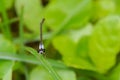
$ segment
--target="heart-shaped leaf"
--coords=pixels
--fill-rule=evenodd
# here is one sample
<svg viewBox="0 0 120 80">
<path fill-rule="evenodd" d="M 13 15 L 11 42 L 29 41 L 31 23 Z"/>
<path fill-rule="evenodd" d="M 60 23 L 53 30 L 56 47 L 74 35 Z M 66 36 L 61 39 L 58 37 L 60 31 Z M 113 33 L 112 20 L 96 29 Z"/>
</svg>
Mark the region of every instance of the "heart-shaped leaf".
<svg viewBox="0 0 120 80">
<path fill-rule="evenodd" d="M 88 26 L 84 28 L 84 29 L 76 31 L 73 32 L 68 34 L 69 35 L 64 35 L 58 36 L 54 38 L 53 43 L 54 47 L 59 51 L 62 56 L 63 60 L 66 65 L 71 66 L 77 68 L 91 70 L 95 70 L 94 66 L 92 64 L 88 58 L 88 43 L 87 45 L 89 38 L 88 36 L 90 35 L 92 27 L 91 29 L 91 26 Z"/>
<path fill-rule="evenodd" d="M 99 21 L 96 25 L 90 39 L 89 46 L 90 50 L 89 55 L 92 60 L 96 66 L 98 70 L 98 72 L 103 73 L 107 72 L 115 63 L 116 61 L 116 55 L 118 54 L 120 46 L 120 17 L 118 16 L 109 16 Z"/>
</svg>

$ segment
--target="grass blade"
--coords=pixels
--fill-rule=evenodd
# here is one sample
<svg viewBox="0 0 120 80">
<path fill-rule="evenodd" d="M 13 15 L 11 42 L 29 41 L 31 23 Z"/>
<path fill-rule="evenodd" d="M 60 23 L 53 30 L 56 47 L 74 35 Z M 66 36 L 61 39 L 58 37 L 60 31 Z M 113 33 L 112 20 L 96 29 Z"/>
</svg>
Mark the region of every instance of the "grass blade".
<svg viewBox="0 0 120 80">
<path fill-rule="evenodd" d="M 4 53 L 0 52 L 0 59 L 8 60 L 19 61 L 33 64 L 42 65 L 40 61 L 34 57 L 34 56 L 20 53 L 20 54 L 6 53 Z M 67 68 L 65 65 L 60 62 L 55 61 L 50 59 L 46 59 L 50 62 L 51 65 L 55 67 L 64 69 Z"/>
<path fill-rule="evenodd" d="M 4 23 L 0 23 L 0 27 L 2 27 L 6 25 L 7 24 L 8 25 L 15 22 L 19 20 L 18 18 L 14 18 L 10 20 L 8 20 L 10 21 L 6 23 L 2 22 Z"/>
<path fill-rule="evenodd" d="M 48 62 L 43 56 L 44 55 L 39 54 L 33 49 L 29 47 L 26 47 L 26 50 L 33 54 L 41 63 L 51 76 L 54 80 L 62 80 L 58 74 L 57 73 Z"/>
</svg>

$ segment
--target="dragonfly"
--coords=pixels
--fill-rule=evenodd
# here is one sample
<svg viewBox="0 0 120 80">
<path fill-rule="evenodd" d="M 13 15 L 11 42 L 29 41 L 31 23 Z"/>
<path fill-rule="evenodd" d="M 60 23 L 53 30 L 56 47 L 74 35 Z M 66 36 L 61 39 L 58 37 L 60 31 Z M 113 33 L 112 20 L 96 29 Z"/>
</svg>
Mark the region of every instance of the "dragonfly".
<svg viewBox="0 0 120 80">
<path fill-rule="evenodd" d="M 43 18 L 40 24 L 40 39 L 39 48 L 39 52 L 40 54 L 44 54 L 45 52 L 45 50 L 42 37 L 42 27 L 45 20 L 45 18 Z"/>
</svg>

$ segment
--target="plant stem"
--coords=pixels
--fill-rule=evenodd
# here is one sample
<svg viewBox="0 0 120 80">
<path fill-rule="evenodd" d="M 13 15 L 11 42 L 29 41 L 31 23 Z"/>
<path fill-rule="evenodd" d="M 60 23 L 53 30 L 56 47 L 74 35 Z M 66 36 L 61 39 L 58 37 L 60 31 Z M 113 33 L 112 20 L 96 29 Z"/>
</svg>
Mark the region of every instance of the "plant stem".
<svg viewBox="0 0 120 80">
<path fill-rule="evenodd" d="M 1 7 L 0 5 L 1 9 L 0 7 L 1 11 L 2 17 L 5 24 L 5 26 L 3 27 L 1 27 L 1 29 L 6 38 L 9 38 L 7 39 L 12 40 L 12 34 L 10 29 L 10 25 L 6 23 L 10 22 L 9 21 L 6 11 L 3 0 L 0 0 L 0 3 Z"/>
<path fill-rule="evenodd" d="M 10 22 L 5 23 L 1 23 L 0 26 L 1 27 L 5 26 L 7 24 L 8 25 L 15 22 L 19 20 L 18 18 L 14 18 L 10 20 L 8 21 Z"/>
<path fill-rule="evenodd" d="M 23 19 L 24 7 L 22 5 L 21 10 L 20 18 L 19 27 L 19 31 L 20 43 L 20 53 L 24 53 L 24 46 L 23 33 L 24 33 L 23 28 Z"/>
</svg>

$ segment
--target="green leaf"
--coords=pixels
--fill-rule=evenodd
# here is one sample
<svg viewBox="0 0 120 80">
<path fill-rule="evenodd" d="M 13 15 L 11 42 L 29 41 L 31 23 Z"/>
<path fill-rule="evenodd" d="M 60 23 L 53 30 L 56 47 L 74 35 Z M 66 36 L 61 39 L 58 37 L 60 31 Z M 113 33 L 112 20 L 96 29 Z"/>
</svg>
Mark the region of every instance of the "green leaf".
<svg viewBox="0 0 120 80">
<path fill-rule="evenodd" d="M 4 53 L 0 52 L 0 59 L 9 60 L 13 60 L 23 62 L 29 63 L 33 64 L 42 65 L 40 61 L 33 56 L 32 55 L 22 54 L 23 53 L 19 54 L 9 53 Z M 48 60 L 53 67 L 55 67 L 65 69 L 66 67 L 62 62 L 50 59 L 48 59 Z"/>
<path fill-rule="evenodd" d="M 5 75 L 3 76 L 3 80 L 12 80 L 12 68 L 14 64 L 14 62 L 11 61 L 6 61 L 8 64 L 5 64 L 5 61 L 3 61 L 4 62 L 4 66 L 2 65 L 2 67 L 4 67 L 4 69 L 1 68 L 5 72 Z M 7 67 L 6 67 L 7 66 Z M 0 71 L 1 71 L 1 70 Z M 6 71 L 6 72 L 5 72 Z"/>
<path fill-rule="evenodd" d="M 0 78 L 2 78 L 4 80 L 12 80 L 12 69 L 14 62 L 12 61 L 5 60 L 1 59 L 0 62 Z M 1 35 L 0 36 L 0 52 L 2 53 L 6 52 L 10 52 L 14 54 L 16 51 L 15 47 L 10 41 L 6 39 Z"/>
<path fill-rule="evenodd" d="M 88 58 L 87 60 L 88 56 L 88 44 L 86 42 L 89 40 L 86 40 L 90 38 L 85 38 L 89 36 L 90 36 L 91 30 L 92 29 L 91 26 L 87 25 L 89 26 L 87 26 L 81 30 L 75 31 L 72 32 L 67 35 L 63 35 L 55 37 L 53 41 L 53 44 L 55 48 L 59 51 L 62 56 L 62 58 L 65 64 L 72 67 L 83 69 L 91 70 L 95 70 L 94 66 L 92 64 L 89 60 Z"/>
<path fill-rule="evenodd" d="M 41 63 L 46 70 L 51 76 L 54 80 L 61 80 L 61 78 L 51 65 L 49 63 L 43 56 L 44 55 L 40 54 L 35 50 L 29 47 L 26 47 L 25 49 L 34 55 Z"/>
<path fill-rule="evenodd" d="M 14 62 L 13 61 L 1 60 L 0 61 L 0 78 L 2 78 L 4 80 L 12 80 L 11 75 L 12 77 L 11 72 Z"/>
<path fill-rule="evenodd" d="M 9 39 L 10 40 L 12 40 L 12 35 L 10 34 L 12 34 L 10 30 L 10 25 L 6 23 L 10 22 L 9 21 L 9 20 L 6 10 L 5 3 L 4 5 L 4 0 L 0 0 L 0 10 L 2 18 L 2 20 L 5 24 L 4 28 L 2 25 L 1 30 L 5 37 Z"/>
<path fill-rule="evenodd" d="M 93 80 L 89 78 L 85 76 L 86 77 L 82 77 L 82 76 L 77 80 Z"/>
<path fill-rule="evenodd" d="M 1 35 L 0 36 L 0 52 L 8 52 L 15 53 L 16 52 L 16 48 L 15 47 L 12 43 L 12 42 L 8 40 Z"/>
<path fill-rule="evenodd" d="M 42 16 L 42 6 L 40 0 L 16 0 L 15 3 L 15 9 L 18 15 L 20 16 L 22 6 L 23 8 L 24 6 L 24 14 L 23 12 L 24 19 L 23 19 L 25 24 L 29 30 L 30 30 L 35 33 L 39 33 L 39 29 L 40 23 Z"/>
<path fill-rule="evenodd" d="M 13 5 L 14 0 L 3 0 L 4 2 L 5 7 L 6 9 L 10 9 Z"/>
<path fill-rule="evenodd" d="M 115 13 L 116 7 L 115 1 L 113 0 L 96 0 L 98 1 L 94 1 L 94 12 L 93 17 L 96 19 L 94 20 L 99 19 L 100 19 L 104 17 Z"/>
<path fill-rule="evenodd" d="M 53 39 L 53 44 L 56 49 L 61 53 L 63 57 L 68 57 L 68 59 L 72 57 L 70 56 L 74 56 L 75 49 L 76 45 L 68 36 L 60 35 L 62 36 L 55 37 L 54 41 Z"/>
<path fill-rule="evenodd" d="M 88 24 L 84 29 L 80 31 L 76 34 L 75 33 L 77 32 L 74 32 L 74 35 L 72 36 L 78 35 L 79 37 L 78 36 L 78 41 L 76 49 L 76 55 L 81 56 L 81 58 L 86 59 L 88 59 L 88 55 L 89 49 L 88 45 L 90 34 L 91 36 L 92 29 L 93 29 L 91 24 Z M 77 37 L 72 38 L 75 39 L 77 39 Z"/>
<path fill-rule="evenodd" d="M 115 0 L 116 6 L 116 13 L 120 14 L 120 0 Z"/>
<path fill-rule="evenodd" d="M 76 52 L 78 56 L 81 56 L 81 58 L 88 59 L 88 53 L 89 49 L 88 44 L 89 40 L 89 36 L 85 36 L 80 40 L 79 41 L 77 47 Z"/>
<path fill-rule="evenodd" d="M 120 80 L 120 63 L 115 67 L 116 68 L 112 70 L 109 76 L 110 80 Z"/>
<path fill-rule="evenodd" d="M 30 80 L 54 80 L 50 77 L 52 76 L 48 76 L 50 75 L 46 72 L 46 70 L 40 67 L 35 67 L 37 68 L 34 68 L 30 74 Z M 58 73 L 62 79 L 63 80 L 76 80 L 76 78 L 75 74 L 72 70 L 62 69 L 55 69 Z"/>
<path fill-rule="evenodd" d="M 90 51 L 89 50 L 89 55 L 96 67 L 98 71 L 98 72 L 102 73 L 106 73 L 115 63 L 116 61 L 116 57 L 119 51 L 120 45 L 119 41 L 120 43 L 120 17 L 118 16 L 109 16 L 99 21 L 96 25 L 91 36 L 89 43 L 89 47 Z"/>
<path fill-rule="evenodd" d="M 81 27 L 89 21 L 91 16 L 92 4 L 92 0 L 71 0 L 73 1 L 65 0 L 55 0 L 51 1 L 48 5 L 49 6 L 46 6 L 44 14 L 47 20 L 46 19 L 46 24 L 51 28 L 49 29 L 55 30 L 60 28 L 62 32 L 62 29 L 64 29 L 68 27 L 73 28 L 77 28 Z"/>
<path fill-rule="evenodd" d="M 0 11 L 0 13 L 2 9 L 1 8 L 3 8 L 3 6 L 4 6 L 6 10 L 11 8 L 13 4 L 14 1 L 12 0 L 0 0 L 0 3 L 3 3 L 0 8 Z"/>
</svg>

